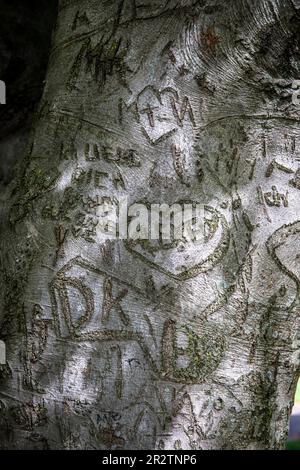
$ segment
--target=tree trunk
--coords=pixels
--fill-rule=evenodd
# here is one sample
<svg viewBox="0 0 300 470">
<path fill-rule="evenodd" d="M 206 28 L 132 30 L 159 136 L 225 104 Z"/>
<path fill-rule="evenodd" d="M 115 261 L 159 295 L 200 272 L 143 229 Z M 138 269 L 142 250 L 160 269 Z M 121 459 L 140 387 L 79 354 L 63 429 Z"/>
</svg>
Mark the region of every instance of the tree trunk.
<svg viewBox="0 0 300 470">
<path fill-rule="evenodd" d="M 33 126 L 29 148 L 16 178 L 2 197 L 1 274 L 1 338 L 6 342 L 7 362 L 1 368 L 1 409 L 0 444 L 2 449 L 271 449 L 284 447 L 299 368 L 299 306 L 300 266 L 298 250 L 300 238 L 299 201 L 300 180 L 299 109 L 292 101 L 292 80 L 300 78 L 300 2 L 283 0 L 254 1 L 188 0 L 61 0 L 43 98 Z M 113 202 L 127 195 L 129 204 L 137 202 L 171 204 L 181 201 L 202 203 L 205 210 L 205 238 L 195 251 L 192 241 L 166 245 L 152 241 L 104 240 L 100 235 L 100 204 Z"/>
</svg>

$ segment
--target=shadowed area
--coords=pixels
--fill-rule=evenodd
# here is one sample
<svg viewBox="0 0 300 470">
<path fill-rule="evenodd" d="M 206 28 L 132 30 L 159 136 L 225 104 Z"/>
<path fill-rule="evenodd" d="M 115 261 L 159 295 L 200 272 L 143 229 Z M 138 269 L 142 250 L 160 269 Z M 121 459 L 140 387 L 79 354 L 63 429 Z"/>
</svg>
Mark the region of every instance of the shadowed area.
<svg viewBox="0 0 300 470">
<path fill-rule="evenodd" d="M 0 21 L 1 25 L 0 38 L 0 79 L 6 83 L 7 98 L 6 105 L 0 106 L 0 186 L 5 185 L 9 182 L 12 176 L 12 168 L 14 164 L 23 154 L 32 120 L 35 105 L 39 102 L 42 93 L 51 44 L 51 33 L 55 23 L 57 12 L 57 0 L 28 0 L 24 2 L 17 0 L 0 0 Z"/>
</svg>

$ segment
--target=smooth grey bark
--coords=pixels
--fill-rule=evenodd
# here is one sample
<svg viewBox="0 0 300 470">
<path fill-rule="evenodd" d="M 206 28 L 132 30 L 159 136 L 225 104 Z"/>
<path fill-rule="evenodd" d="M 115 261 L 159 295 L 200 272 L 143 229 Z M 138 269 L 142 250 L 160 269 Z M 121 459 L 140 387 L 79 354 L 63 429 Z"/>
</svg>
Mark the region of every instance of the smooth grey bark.
<svg viewBox="0 0 300 470">
<path fill-rule="evenodd" d="M 299 372 L 299 159 L 299 108 L 292 104 L 292 80 L 300 78 L 299 38 L 300 8 L 299 1 L 266 1 L 124 0 L 116 1 L 61 1 L 43 98 L 20 173 L 3 198 L 1 221 L 2 294 L 1 335 L 7 346 L 7 364 L 1 368 L 1 448 L 52 449 L 276 449 L 284 446 L 295 387 Z M 127 194 L 130 202 L 161 203 L 196 201 L 205 204 L 206 236 L 203 245 L 190 255 L 189 242 L 174 246 L 116 241 L 100 242 L 98 204 Z"/>
<path fill-rule="evenodd" d="M 7 85 L 6 105 L 0 107 L 0 191 L 12 178 L 12 166 L 24 156 L 27 139 L 30 129 L 35 106 L 41 101 L 43 87 L 50 50 L 52 29 L 57 16 L 57 0 L 38 0 L 28 0 L 24 2 L 12 2 L 8 0 L 2 0 L 0 12 L 1 33 L 0 38 L 0 77 Z"/>
</svg>

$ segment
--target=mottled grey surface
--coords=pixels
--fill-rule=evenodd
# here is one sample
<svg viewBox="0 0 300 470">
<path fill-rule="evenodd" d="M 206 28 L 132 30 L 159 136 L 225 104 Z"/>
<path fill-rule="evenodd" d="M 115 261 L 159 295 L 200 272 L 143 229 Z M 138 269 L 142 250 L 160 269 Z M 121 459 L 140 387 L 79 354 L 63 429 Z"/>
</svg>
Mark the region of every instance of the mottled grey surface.
<svg viewBox="0 0 300 470">
<path fill-rule="evenodd" d="M 278 449 L 285 445 L 291 408 L 299 372 L 300 308 L 299 109 L 292 104 L 292 82 L 300 73 L 299 38 L 299 1 L 137 0 L 61 0 L 44 94 L 19 176 L 9 185 L 1 211 L 1 332 L 7 343 L 7 364 L 1 370 L 0 447 L 33 449 Z M 99 234 L 99 204 L 127 195 L 131 202 L 168 203 L 185 200 L 204 203 L 206 212 L 206 233 L 196 261 L 189 258 L 189 243 L 167 245 L 152 242 L 128 243 L 113 240 L 104 243 Z"/>
</svg>

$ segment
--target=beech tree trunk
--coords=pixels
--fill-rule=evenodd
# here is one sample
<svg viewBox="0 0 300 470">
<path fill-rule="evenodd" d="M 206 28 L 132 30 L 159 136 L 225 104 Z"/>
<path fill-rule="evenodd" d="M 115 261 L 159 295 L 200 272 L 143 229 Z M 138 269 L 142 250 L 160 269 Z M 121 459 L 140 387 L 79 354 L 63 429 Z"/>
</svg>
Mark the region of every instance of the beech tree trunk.
<svg viewBox="0 0 300 470">
<path fill-rule="evenodd" d="M 300 209 L 299 136 L 300 109 L 292 101 L 292 81 L 300 78 L 300 2 L 296 0 L 79 0 L 61 0 L 42 101 L 35 119 L 28 149 L 18 173 L 1 200 L 1 339 L 6 342 L 7 362 L 1 368 L 0 447 L 10 449 L 283 449 L 299 370 Z M 205 206 L 205 236 L 202 245 L 194 249 L 191 241 L 168 245 L 151 241 L 101 240 L 99 206 L 126 195 L 130 204 L 135 202 L 172 204 L 179 201 L 198 202 Z"/>
</svg>

